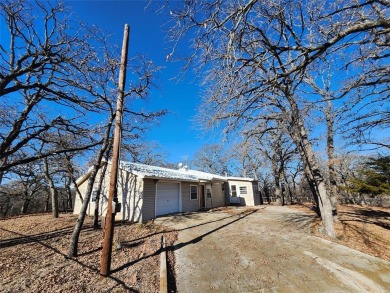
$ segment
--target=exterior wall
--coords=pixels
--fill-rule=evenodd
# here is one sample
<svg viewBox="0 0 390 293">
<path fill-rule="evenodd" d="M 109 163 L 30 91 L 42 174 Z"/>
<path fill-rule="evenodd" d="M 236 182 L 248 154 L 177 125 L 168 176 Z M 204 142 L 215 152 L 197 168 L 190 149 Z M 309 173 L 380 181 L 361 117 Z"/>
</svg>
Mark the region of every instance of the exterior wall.
<svg viewBox="0 0 390 293">
<path fill-rule="evenodd" d="M 181 198 L 182 208 L 182 212 L 189 212 L 198 211 L 200 208 L 200 204 L 199 185 L 196 183 L 185 182 L 181 182 Z M 196 200 L 191 200 L 190 197 L 190 185 L 197 185 L 198 187 L 198 199 Z"/>
<path fill-rule="evenodd" d="M 107 179 L 106 177 L 103 181 L 101 193 L 100 198 L 100 206 L 99 215 L 102 215 L 106 210 L 107 197 L 108 193 L 108 188 Z M 73 213 L 75 214 L 79 214 L 81 210 L 82 204 L 82 202 L 78 194 L 76 192 L 76 195 Z M 87 179 L 78 186 L 78 188 L 80 192 L 82 197 L 85 198 L 85 196 L 87 189 L 88 183 L 88 179 Z M 94 216 L 95 202 L 92 202 L 92 195 L 91 195 L 89 204 L 87 208 L 86 214 L 90 216 Z M 94 185 L 93 190 L 97 189 L 98 182 L 101 175 L 101 168 L 98 172 Z"/>
<path fill-rule="evenodd" d="M 118 181 L 118 200 L 122 203 L 121 212 L 116 215 L 116 220 L 121 220 L 135 222 L 139 222 L 141 219 L 143 199 L 143 180 L 137 176 L 125 171 L 120 170 Z"/>
<path fill-rule="evenodd" d="M 136 222 L 140 221 L 141 217 L 143 188 L 143 181 L 136 176 L 120 169 L 118 176 L 118 202 L 121 203 L 121 212 L 116 214 L 115 220 L 122 220 Z M 103 181 L 100 197 L 99 212 L 99 216 L 105 216 L 107 208 L 109 186 L 110 170 L 109 172 L 109 165 Z M 82 204 L 80 198 L 76 195 L 74 210 L 74 214 L 79 214 Z M 92 201 L 92 195 L 87 210 L 87 215 L 93 216 L 96 202 Z M 78 186 L 83 198 L 85 196 L 88 183 L 88 179 Z M 100 170 L 96 179 L 93 190 L 96 190 L 101 173 Z"/>
<path fill-rule="evenodd" d="M 79 214 L 82 206 L 82 202 L 79 196 L 76 191 L 74 206 L 73 210 L 73 214 Z M 82 183 L 82 184 L 78 186 L 78 188 L 82 196 L 85 195 L 88 182 L 88 180 L 87 180 Z M 88 210 L 87 211 L 88 213 Z"/>
<path fill-rule="evenodd" d="M 222 190 L 222 184 L 225 184 L 223 183 L 213 183 L 212 186 L 212 203 L 211 207 L 218 207 L 225 206 L 225 197 Z"/>
<path fill-rule="evenodd" d="M 144 189 L 143 192 L 143 197 L 142 218 L 142 223 L 145 223 L 150 220 L 154 218 L 155 218 L 155 210 L 156 188 L 156 184 L 153 179 L 144 179 L 143 182 Z"/>
<path fill-rule="evenodd" d="M 156 213 L 156 181 L 153 179 L 145 179 L 120 169 L 118 180 L 118 201 L 122 204 L 121 208 L 121 212 L 116 214 L 116 220 L 121 220 L 135 222 L 146 222 L 155 218 Z M 202 184 L 205 188 L 205 204 L 206 208 L 211 208 L 220 207 L 230 203 L 230 185 L 237 185 L 237 192 L 242 204 L 252 206 L 260 203 L 253 194 L 252 181 L 229 180 L 229 182 L 198 183 L 181 181 L 180 186 L 179 211 L 184 212 L 194 212 L 200 210 L 200 187 Z M 100 206 L 99 215 L 104 216 L 106 212 L 110 173 L 108 168 L 103 181 L 102 191 L 100 197 Z M 198 185 L 198 197 L 195 201 L 190 199 L 190 185 Z M 80 198 L 76 196 L 74 208 L 74 214 L 79 214 L 82 204 Z M 80 191 L 84 198 L 87 189 L 88 179 L 78 186 Z M 91 216 L 94 214 L 95 202 L 92 202 L 92 196 L 86 213 Z M 240 194 L 240 187 L 246 186 L 247 190 L 247 195 Z M 207 188 L 211 188 L 211 198 L 207 198 Z M 96 190 L 100 172 L 95 183 L 94 190 Z"/>
<path fill-rule="evenodd" d="M 249 181 L 231 180 L 229 180 L 228 183 L 228 192 L 230 196 L 231 185 L 236 185 L 237 189 L 237 195 L 240 199 L 240 203 L 241 205 L 254 206 L 260 204 L 259 194 L 254 195 L 253 188 L 252 184 L 256 182 Z M 241 194 L 240 189 L 240 187 L 246 187 L 247 191 L 247 194 Z M 229 202 L 230 204 L 230 200 L 229 198 Z"/>
<path fill-rule="evenodd" d="M 225 205 L 225 198 L 222 189 L 222 183 L 215 183 L 210 184 L 210 183 L 201 184 L 185 182 L 181 182 L 182 209 L 182 212 L 189 212 L 198 211 L 200 208 L 200 186 L 203 185 L 205 189 L 205 207 L 208 208 L 220 207 Z M 190 185 L 198 185 L 198 200 L 190 200 Z M 207 198 L 206 189 L 211 187 L 212 194 L 211 198 Z"/>
</svg>

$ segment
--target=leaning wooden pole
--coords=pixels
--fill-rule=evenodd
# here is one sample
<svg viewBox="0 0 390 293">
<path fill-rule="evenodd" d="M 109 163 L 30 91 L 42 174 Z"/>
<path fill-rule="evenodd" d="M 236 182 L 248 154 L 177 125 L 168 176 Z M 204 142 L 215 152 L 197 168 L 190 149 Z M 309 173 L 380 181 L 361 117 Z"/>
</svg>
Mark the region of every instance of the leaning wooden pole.
<svg viewBox="0 0 390 293">
<path fill-rule="evenodd" d="M 103 249 L 102 250 L 100 275 L 106 277 L 110 275 L 111 260 L 112 248 L 114 231 L 115 213 L 115 207 L 112 206 L 118 202 L 117 193 L 117 185 L 120 147 L 121 143 L 122 120 L 124 99 L 124 92 L 126 76 L 127 59 L 129 38 L 129 28 L 128 24 L 125 24 L 122 49 L 118 89 L 119 90 L 116 109 L 116 118 L 114 136 L 113 151 L 111 168 L 108 200 L 104 231 Z"/>
</svg>

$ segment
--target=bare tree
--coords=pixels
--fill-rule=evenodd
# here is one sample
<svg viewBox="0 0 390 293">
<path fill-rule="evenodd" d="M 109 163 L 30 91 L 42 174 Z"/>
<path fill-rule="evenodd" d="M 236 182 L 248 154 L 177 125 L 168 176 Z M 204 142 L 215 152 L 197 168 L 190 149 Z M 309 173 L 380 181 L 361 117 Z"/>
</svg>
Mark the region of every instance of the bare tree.
<svg viewBox="0 0 390 293">
<path fill-rule="evenodd" d="M 102 38 L 98 38 L 99 33 L 78 24 L 72 24 L 69 18 L 69 14 L 61 2 L 47 2 L 16 0 L 8 0 L 0 3 L 0 15 L 9 30 L 3 30 L 4 41 L 9 39 L 8 44 L 3 42 L 0 46 L 0 96 L 2 100 L 2 110 L 0 122 L 0 177 L 8 170 L 14 166 L 27 163 L 56 154 L 81 150 L 89 149 L 99 144 L 90 134 L 91 125 L 87 123 L 88 113 L 102 110 L 100 104 L 90 92 L 92 91 L 91 75 L 99 74 L 99 58 L 95 51 L 98 43 L 102 45 Z M 75 148 L 64 149 L 42 148 L 36 147 L 49 143 L 47 134 L 51 131 L 60 131 L 63 135 L 70 134 L 76 136 L 79 143 Z M 79 28 L 72 31 L 72 26 Z"/>
<path fill-rule="evenodd" d="M 229 157 L 224 149 L 222 145 L 216 144 L 212 144 L 210 145 L 206 145 L 199 149 L 195 154 L 192 160 L 192 165 L 198 168 L 202 171 L 217 174 L 223 175 L 232 173 L 229 169 Z"/>
<path fill-rule="evenodd" d="M 200 66 L 208 71 L 204 78 L 210 90 L 204 101 L 203 109 L 208 109 L 209 124 L 219 124 L 227 129 L 236 129 L 241 125 L 247 125 L 261 117 L 267 116 L 272 119 L 268 113 L 278 113 L 286 124 L 288 132 L 297 147 L 306 167 L 307 177 L 312 182 L 313 190 L 318 198 L 319 205 L 324 226 L 324 233 L 331 237 L 335 237 L 330 199 L 325 184 L 325 179 L 312 148 L 312 142 L 308 131 L 302 104 L 306 97 L 298 96 L 298 89 L 305 85 L 302 82 L 306 71 L 316 67 L 322 57 L 350 50 L 354 47 L 368 47 L 372 44 L 379 45 L 375 38 L 383 40 L 389 25 L 387 1 L 355 1 L 349 2 L 335 1 L 325 6 L 322 1 L 313 1 L 302 3 L 294 1 L 218 1 L 194 1 L 186 2 L 170 12 L 176 23 L 171 35 L 176 41 L 184 36 L 187 32 L 192 32 L 194 54 Z M 386 58 L 384 53 L 379 57 Z"/>
<path fill-rule="evenodd" d="M 114 104 L 112 100 L 116 95 L 117 90 L 115 78 L 116 78 L 116 73 L 119 68 L 119 53 L 116 59 L 112 56 L 112 52 L 108 51 L 104 51 L 106 63 L 100 65 L 101 70 L 99 75 L 93 77 L 92 81 L 96 86 L 92 93 L 101 103 L 100 107 L 106 108 L 108 118 L 106 124 L 101 125 L 100 139 L 102 143 L 96 151 L 88 180 L 87 187 L 83 198 L 82 205 L 76 224 L 71 237 L 71 242 L 68 252 L 68 257 L 76 257 L 78 253 L 78 241 L 85 218 L 87 210 L 96 179 L 100 178 L 98 184 L 102 184 L 102 179 L 103 173 L 98 171 L 101 169 L 104 159 L 108 160 L 108 155 L 110 152 L 112 141 L 112 130 L 115 117 L 115 111 Z M 150 112 L 143 110 L 134 109 L 129 106 L 130 102 L 136 99 L 147 99 L 150 89 L 153 85 L 152 80 L 158 68 L 154 67 L 152 62 L 138 57 L 136 58 L 131 58 L 128 63 L 128 71 L 133 78 L 128 80 L 129 88 L 124 94 L 125 101 L 125 105 L 122 136 L 125 144 L 129 144 L 134 141 L 140 138 L 149 125 L 154 123 L 159 116 L 166 114 L 165 110 Z"/>
<path fill-rule="evenodd" d="M 293 156 L 296 152 L 296 148 L 289 138 L 283 125 L 266 123 L 268 124 L 259 125 L 255 128 L 244 132 L 248 139 L 252 141 L 259 153 L 261 153 L 265 159 L 270 162 L 274 180 L 274 195 L 277 204 L 284 205 L 286 200 L 287 194 L 289 198 L 287 202 L 291 202 L 291 194 L 285 192 L 289 191 L 286 170 L 288 167 L 288 163 L 292 160 Z"/>
<path fill-rule="evenodd" d="M 86 192 L 84 196 L 81 209 L 75 226 L 71 237 L 71 241 L 68 253 L 68 257 L 74 257 L 78 256 L 78 242 L 82 227 L 86 216 L 86 212 L 90 201 L 90 196 L 91 196 L 95 181 L 97 177 L 104 155 L 108 148 L 110 144 L 111 132 L 115 116 L 113 112 L 109 119 L 104 136 L 103 143 L 97 154 L 95 158 L 94 164 L 91 170 L 91 173 L 88 179 L 88 183 Z"/>
<path fill-rule="evenodd" d="M 257 143 L 254 139 L 244 139 L 244 141 L 230 147 L 229 154 L 233 159 L 237 159 L 239 163 L 238 166 L 239 171 L 235 173 L 245 177 L 252 177 L 256 180 L 259 180 L 261 174 L 264 167 L 264 159 L 263 154 L 259 151 Z"/>
<path fill-rule="evenodd" d="M 148 165 L 162 166 L 167 164 L 167 158 L 166 160 L 167 154 L 162 149 L 160 145 L 156 142 L 136 141 L 131 144 L 125 144 L 122 146 L 123 152 L 123 156 L 128 160 L 135 162 L 137 162 Z"/>
<path fill-rule="evenodd" d="M 383 127 L 390 124 L 384 119 L 380 120 L 382 115 L 385 115 L 386 111 L 382 104 L 387 98 L 381 97 L 372 99 L 372 93 L 368 94 L 359 76 L 355 77 L 348 73 L 348 70 L 338 68 L 340 61 L 333 56 L 329 56 L 328 59 L 323 59 L 321 64 L 314 69 L 307 72 L 307 76 L 304 80 L 314 92 L 306 89 L 303 90 L 303 95 L 307 95 L 313 98 L 319 95 L 320 99 L 316 104 L 315 108 L 322 112 L 324 117 L 324 124 L 326 128 L 326 149 L 328 158 L 327 167 L 327 178 L 333 213 L 335 221 L 337 221 L 337 199 L 339 191 L 337 184 L 336 160 L 335 153 L 337 147 L 335 143 L 336 136 L 343 137 L 344 147 L 347 144 L 349 149 L 360 139 L 359 145 L 362 146 L 362 138 L 370 135 L 369 131 L 362 131 L 363 128 L 369 129 L 373 129 L 380 125 Z M 379 144 L 372 140 L 370 141 L 366 140 L 365 144 L 370 146 L 374 145 L 379 146 Z M 335 76 L 331 73 L 336 70 L 339 71 L 339 75 Z M 356 123 L 358 121 L 366 119 L 364 124 Z M 373 119 L 366 121 L 369 115 Z M 385 137 L 381 145 L 385 146 Z M 335 56 L 338 58 L 345 58 L 345 56 Z M 309 102 L 313 104 L 313 100 Z"/>
<path fill-rule="evenodd" d="M 58 196 L 58 192 L 51 174 L 50 174 L 48 161 L 46 157 L 43 161 L 44 167 L 44 175 L 49 185 L 49 189 L 51 197 L 52 203 L 52 212 L 53 218 L 58 218 L 59 216 Z"/>
<path fill-rule="evenodd" d="M 12 173 L 13 180 L 6 185 L 5 189 L 10 196 L 13 197 L 13 201 L 17 200 L 21 202 L 20 214 L 26 214 L 30 212 L 34 207 L 34 211 L 42 211 L 37 200 L 38 197 L 46 193 L 46 186 L 44 177 L 41 171 L 41 167 L 37 162 L 21 165 L 14 169 Z"/>
<path fill-rule="evenodd" d="M 119 51 L 116 46 L 112 46 L 105 33 L 94 27 L 88 27 L 70 18 L 71 13 L 59 2 L 48 2 L 16 0 L 9 0 L 0 3 L 1 16 L 8 28 L 9 45 L 1 43 L 0 51 L 2 62 L 0 66 L 0 97 L 4 100 L 0 122 L 0 179 L 8 170 L 39 160 L 55 156 L 64 155 L 67 161 L 68 175 L 75 184 L 71 157 L 82 150 L 95 157 L 94 165 L 87 192 L 83 199 L 83 205 L 72 236 L 72 243 L 69 250 L 69 256 L 76 256 L 78 239 L 84 221 L 86 208 L 89 202 L 95 178 L 111 140 L 111 126 L 114 118 L 113 99 L 117 94 L 116 79 Z M 130 90 L 124 94 L 131 99 L 143 99 L 147 96 L 156 67 L 149 60 L 136 56 L 129 62 L 133 79 L 128 79 Z M 149 113 L 149 112 L 128 107 L 125 114 L 128 132 L 123 133 L 130 139 L 140 137 L 148 123 L 153 121 L 165 111 Z M 46 163 L 48 178 L 54 195 L 56 187 L 50 179 L 50 166 Z M 93 116 L 100 121 L 108 121 L 101 123 L 91 123 Z"/>
</svg>

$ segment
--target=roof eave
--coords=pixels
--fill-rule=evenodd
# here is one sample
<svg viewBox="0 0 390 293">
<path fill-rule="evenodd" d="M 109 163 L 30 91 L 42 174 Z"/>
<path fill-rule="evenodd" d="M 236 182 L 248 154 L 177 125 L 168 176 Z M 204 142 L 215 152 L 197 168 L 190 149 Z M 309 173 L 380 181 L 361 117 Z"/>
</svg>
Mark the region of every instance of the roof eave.
<svg viewBox="0 0 390 293">
<path fill-rule="evenodd" d="M 176 178 L 168 177 L 156 176 L 150 175 L 146 175 L 142 177 L 147 179 L 164 180 L 178 181 L 193 182 L 199 182 L 199 180 L 197 179 L 192 179 Z"/>
</svg>

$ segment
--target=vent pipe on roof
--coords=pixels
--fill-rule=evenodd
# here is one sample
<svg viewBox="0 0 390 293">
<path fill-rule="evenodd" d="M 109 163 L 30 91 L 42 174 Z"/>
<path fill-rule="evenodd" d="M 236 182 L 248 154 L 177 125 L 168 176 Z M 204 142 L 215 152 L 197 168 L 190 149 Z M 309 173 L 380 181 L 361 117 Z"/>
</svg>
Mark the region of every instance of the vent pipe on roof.
<svg viewBox="0 0 390 293">
<path fill-rule="evenodd" d="M 183 163 L 179 163 L 178 165 L 178 169 L 182 171 L 188 171 L 188 166 L 187 165 L 183 165 Z"/>
</svg>

